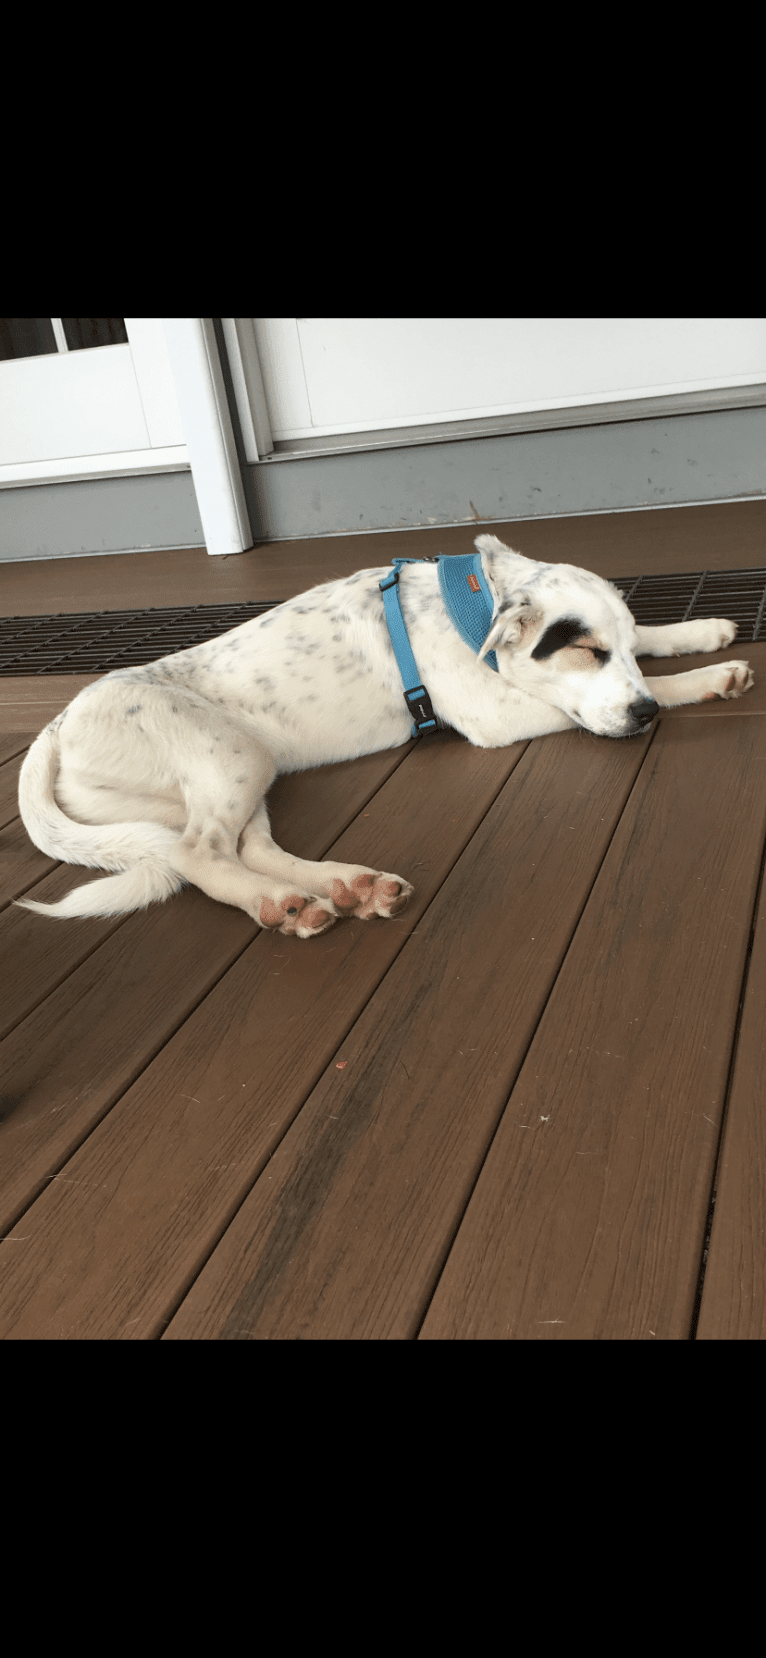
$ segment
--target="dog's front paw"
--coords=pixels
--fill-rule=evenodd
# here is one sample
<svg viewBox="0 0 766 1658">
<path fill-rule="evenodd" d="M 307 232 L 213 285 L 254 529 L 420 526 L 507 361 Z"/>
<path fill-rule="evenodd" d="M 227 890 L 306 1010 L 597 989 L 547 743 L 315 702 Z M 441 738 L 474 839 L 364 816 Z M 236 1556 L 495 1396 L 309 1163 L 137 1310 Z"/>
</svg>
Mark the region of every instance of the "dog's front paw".
<svg viewBox="0 0 766 1658">
<path fill-rule="evenodd" d="M 725 619 L 711 618 L 700 621 L 695 624 L 699 629 L 700 635 L 704 642 L 700 644 L 699 649 L 711 652 L 726 648 L 734 639 L 738 630 L 738 624 Z"/>
<path fill-rule="evenodd" d="M 335 907 L 341 914 L 353 915 L 356 919 L 369 919 L 375 916 L 391 918 L 399 914 L 405 907 L 414 889 L 410 884 L 398 876 L 370 871 L 359 874 L 347 882 L 341 879 L 334 879 L 331 888 L 332 900 Z"/>
<path fill-rule="evenodd" d="M 754 676 L 747 662 L 741 661 L 733 661 L 712 667 L 709 671 L 711 687 L 704 700 L 711 700 L 716 698 L 731 699 L 740 697 L 754 685 Z"/>
</svg>

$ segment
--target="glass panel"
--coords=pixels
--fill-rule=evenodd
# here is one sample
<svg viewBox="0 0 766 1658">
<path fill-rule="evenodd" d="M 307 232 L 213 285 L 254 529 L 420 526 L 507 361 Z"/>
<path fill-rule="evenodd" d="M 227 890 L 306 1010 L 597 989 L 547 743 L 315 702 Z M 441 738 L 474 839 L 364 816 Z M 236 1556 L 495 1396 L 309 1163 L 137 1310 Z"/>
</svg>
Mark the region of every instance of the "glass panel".
<svg viewBox="0 0 766 1658">
<path fill-rule="evenodd" d="M 61 318 L 69 350 L 87 349 L 107 345 L 129 343 L 123 318 Z"/>
<path fill-rule="evenodd" d="M 4 360 L 56 353 L 57 348 L 50 318 L 0 318 L 0 360 Z"/>
</svg>

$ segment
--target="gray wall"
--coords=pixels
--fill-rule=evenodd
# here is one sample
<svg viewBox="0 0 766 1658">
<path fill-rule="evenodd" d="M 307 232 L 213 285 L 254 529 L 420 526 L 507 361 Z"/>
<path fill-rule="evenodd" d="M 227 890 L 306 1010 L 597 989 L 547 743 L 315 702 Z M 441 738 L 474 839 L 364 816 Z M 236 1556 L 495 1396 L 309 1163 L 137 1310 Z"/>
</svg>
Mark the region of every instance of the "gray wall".
<svg viewBox="0 0 766 1658">
<path fill-rule="evenodd" d="M 0 561 L 196 546 L 203 546 L 202 527 L 190 472 L 164 474 L 0 489 Z"/>
<path fill-rule="evenodd" d="M 745 408 L 327 455 L 275 457 L 246 469 L 245 483 L 255 541 L 289 539 L 353 532 L 562 515 L 766 496 L 766 408 Z M 202 530 L 190 473 L 171 474 L 0 490 L 0 560 L 203 545 Z"/>
</svg>

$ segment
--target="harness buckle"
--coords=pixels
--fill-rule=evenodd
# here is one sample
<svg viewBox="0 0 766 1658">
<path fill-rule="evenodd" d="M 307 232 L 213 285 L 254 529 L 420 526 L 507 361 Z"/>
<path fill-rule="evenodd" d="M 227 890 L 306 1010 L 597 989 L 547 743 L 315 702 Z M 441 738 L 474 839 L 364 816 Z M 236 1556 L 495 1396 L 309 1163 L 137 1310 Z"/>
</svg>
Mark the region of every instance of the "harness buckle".
<svg viewBox="0 0 766 1658">
<path fill-rule="evenodd" d="M 414 719 L 413 734 L 421 735 L 425 732 L 437 729 L 437 721 L 432 705 L 430 697 L 424 686 L 420 685 L 404 692 L 404 699 L 408 709 Z"/>
</svg>

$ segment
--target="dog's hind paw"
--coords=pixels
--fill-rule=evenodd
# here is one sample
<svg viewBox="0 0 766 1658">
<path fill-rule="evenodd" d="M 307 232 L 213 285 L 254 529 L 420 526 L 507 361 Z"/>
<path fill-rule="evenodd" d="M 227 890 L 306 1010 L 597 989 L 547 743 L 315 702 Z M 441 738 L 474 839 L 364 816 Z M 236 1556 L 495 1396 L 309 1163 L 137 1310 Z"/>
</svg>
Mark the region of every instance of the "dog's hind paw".
<svg viewBox="0 0 766 1658">
<path fill-rule="evenodd" d="M 398 915 L 405 907 L 414 890 L 410 883 L 395 875 L 370 871 L 358 874 L 347 882 L 341 879 L 333 879 L 331 887 L 332 901 L 339 914 L 352 915 L 357 919 L 369 919 L 375 916 L 390 918 Z"/>
<path fill-rule="evenodd" d="M 256 919 L 263 928 L 278 931 L 281 935 L 309 938 L 328 929 L 339 917 L 328 900 L 299 894 L 292 894 L 277 902 L 267 897 L 261 898 Z"/>
</svg>

